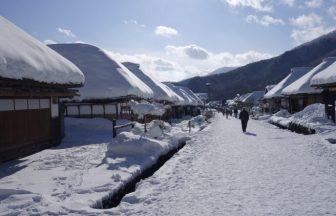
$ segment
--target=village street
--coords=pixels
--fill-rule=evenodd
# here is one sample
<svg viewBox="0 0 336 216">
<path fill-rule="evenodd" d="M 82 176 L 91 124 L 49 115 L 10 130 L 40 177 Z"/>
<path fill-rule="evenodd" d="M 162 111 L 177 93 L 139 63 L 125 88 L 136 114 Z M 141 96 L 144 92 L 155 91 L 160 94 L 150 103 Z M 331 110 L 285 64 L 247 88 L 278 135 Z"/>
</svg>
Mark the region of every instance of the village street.
<svg viewBox="0 0 336 216">
<path fill-rule="evenodd" d="M 330 144 L 320 135 L 314 135 L 306 136 L 279 129 L 265 122 L 250 120 L 247 135 L 241 132 L 239 121 L 232 118 L 228 120 L 218 114 L 210 126 L 196 135 L 180 152 L 151 177 L 141 182 L 135 192 L 125 196 L 121 204 L 112 212 L 128 215 L 336 215 L 335 201 L 336 189 L 336 174 L 335 170 L 336 160 L 335 154 L 336 148 Z"/>
</svg>

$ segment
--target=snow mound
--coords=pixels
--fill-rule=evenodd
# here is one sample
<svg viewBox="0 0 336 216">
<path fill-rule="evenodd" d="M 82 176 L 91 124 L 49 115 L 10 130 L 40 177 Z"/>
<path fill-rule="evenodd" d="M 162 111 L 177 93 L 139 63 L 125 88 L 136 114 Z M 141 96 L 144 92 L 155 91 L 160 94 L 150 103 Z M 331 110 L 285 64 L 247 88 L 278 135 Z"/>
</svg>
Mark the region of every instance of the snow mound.
<svg viewBox="0 0 336 216">
<path fill-rule="evenodd" d="M 101 49 L 92 45 L 76 43 L 77 44 L 53 44 L 48 46 L 53 49 L 71 61 L 81 69 L 85 75 L 86 81 L 84 87 L 79 89 L 80 97 L 75 99 L 79 100 L 92 99 L 114 99 L 122 97 L 133 96 L 144 98 L 149 98 L 153 97 L 153 91 L 143 82 L 123 65 L 112 58 L 108 53 Z"/>
<path fill-rule="evenodd" d="M 108 147 L 109 156 L 117 157 L 132 156 L 157 155 L 162 154 L 163 151 L 164 152 L 168 151 L 168 147 L 166 143 L 140 135 L 134 134 L 131 132 L 121 132 L 117 137 Z"/>
<path fill-rule="evenodd" d="M 141 117 L 141 119 L 146 115 L 162 116 L 166 111 L 165 107 L 161 104 L 151 103 L 144 102 L 140 103 L 137 103 L 133 101 L 131 107 L 132 111 L 133 109 L 134 114 L 137 114 L 140 119 Z"/>
<path fill-rule="evenodd" d="M 199 125 L 197 126 L 203 125 L 206 121 L 206 120 L 205 116 L 201 115 L 197 115 L 199 116 L 193 117 L 190 121 L 193 126 Z"/>
<path fill-rule="evenodd" d="M 291 114 L 285 109 L 281 109 L 281 110 L 274 114 L 274 116 L 279 117 L 286 117 L 287 118 L 291 116 Z"/>
<path fill-rule="evenodd" d="M 154 120 L 150 122 L 147 127 L 147 133 L 146 135 L 151 138 L 155 138 L 157 139 L 161 137 L 165 134 L 171 131 L 171 125 L 163 121 L 159 120 Z"/>
<path fill-rule="evenodd" d="M 41 42 L 26 33 L 4 18 L 0 16 L 0 77 L 15 79 L 29 79 L 40 82 L 56 84 L 84 84 L 84 75 L 77 67 L 68 60 L 64 58 Z"/>
<path fill-rule="evenodd" d="M 291 118 L 292 120 L 291 122 L 305 126 L 316 129 L 317 127 L 322 125 L 331 124 L 332 122 L 328 119 L 327 118 L 325 114 L 325 108 L 324 104 L 313 104 L 309 106 L 308 106 L 303 110 L 299 112 L 294 114 Z"/>
</svg>

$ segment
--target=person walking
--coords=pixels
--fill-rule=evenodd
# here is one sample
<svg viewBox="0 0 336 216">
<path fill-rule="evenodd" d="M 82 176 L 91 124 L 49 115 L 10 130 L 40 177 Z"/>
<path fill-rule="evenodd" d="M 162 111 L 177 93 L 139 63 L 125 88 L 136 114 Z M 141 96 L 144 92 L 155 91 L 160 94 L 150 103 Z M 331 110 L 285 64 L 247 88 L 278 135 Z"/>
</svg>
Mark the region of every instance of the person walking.
<svg viewBox="0 0 336 216">
<path fill-rule="evenodd" d="M 243 108 L 239 115 L 239 118 L 241 121 L 242 128 L 243 132 L 246 132 L 247 125 L 249 118 L 249 113 L 245 110 L 247 109 Z"/>
<path fill-rule="evenodd" d="M 234 110 L 234 114 L 235 118 L 238 118 L 238 110 L 235 106 Z"/>
</svg>

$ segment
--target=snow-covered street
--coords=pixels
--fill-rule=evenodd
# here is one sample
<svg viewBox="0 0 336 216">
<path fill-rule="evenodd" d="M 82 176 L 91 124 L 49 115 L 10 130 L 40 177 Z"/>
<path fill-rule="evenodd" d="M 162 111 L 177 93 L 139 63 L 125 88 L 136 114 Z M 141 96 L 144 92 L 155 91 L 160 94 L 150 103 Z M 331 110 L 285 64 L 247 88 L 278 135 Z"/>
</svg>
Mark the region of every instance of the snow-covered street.
<svg viewBox="0 0 336 216">
<path fill-rule="evenodd" d="M 248 134 L 242 134 L 238 120 L 234 119 L 227 120 L 221 116 L 217 115 L 210 127 L 198 133 L 188 145 L 151 177 L 140 183 L 137 190 L 133 193 L 126 196 L 118 207 L 111 212 L 120 212 L 127 215 L 332 215 L 336 215 L 335 196 L 336 192 L 335 147 L 327 142 L 321 135 L 312 135 L 306 136 L 279 129 L 264 122 L 250 120 L 248 128 Z"/>
</svg>

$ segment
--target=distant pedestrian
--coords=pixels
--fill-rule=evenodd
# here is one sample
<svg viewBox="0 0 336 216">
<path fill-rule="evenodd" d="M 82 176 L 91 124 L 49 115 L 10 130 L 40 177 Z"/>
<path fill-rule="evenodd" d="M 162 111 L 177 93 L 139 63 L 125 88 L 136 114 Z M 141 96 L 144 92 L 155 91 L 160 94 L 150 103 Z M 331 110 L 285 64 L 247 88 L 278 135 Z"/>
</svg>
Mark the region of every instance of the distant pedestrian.
<svg viewBox="0 0 336 216">
<path fill-rule="evenodd" d="M 227 120 L 229 117 L 230 111 L 227 107 L 226 109 L 225 111 L 226 117 Z"/>
<path fill-rule="evenodd" d="M 238 118 L 238 109 L 236 108 L 234 108 L 234 114 L 235 118 Z"/>
<path fill-rule="evenodd" d="M 242 128 L 243 132 L 246 132 L 247 125 L 249 118 L 249 113 L 245 110 L 247 109 L 243 108 L 239 115 L 239 118 L 241 121 Z"/>
</svg>

